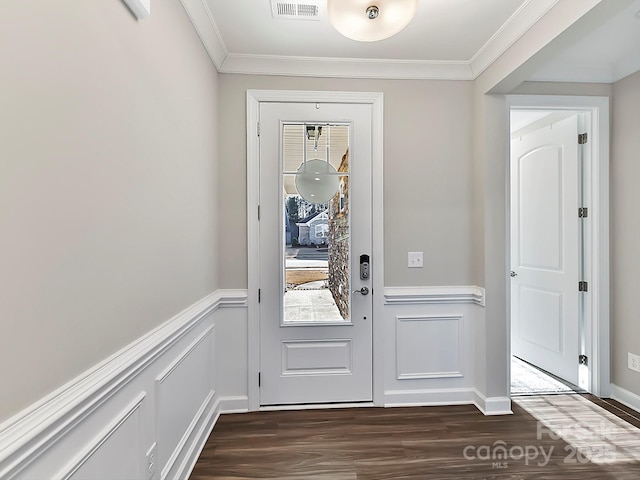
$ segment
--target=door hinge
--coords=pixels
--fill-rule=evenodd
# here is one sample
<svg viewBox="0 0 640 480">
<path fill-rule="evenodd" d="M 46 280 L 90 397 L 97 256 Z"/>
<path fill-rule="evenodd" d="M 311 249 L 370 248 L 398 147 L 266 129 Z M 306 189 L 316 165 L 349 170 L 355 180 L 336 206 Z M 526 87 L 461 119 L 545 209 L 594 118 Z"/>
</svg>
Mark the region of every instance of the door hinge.
<svg viewBox="0 0 640 480">
<path fill-rule="evenodd" d="M 587 366 L 588 364 L 588 358 L 586 355 L 582 354 L 580 355 L 579 356 L 579 365 L 583 365 Z"/>
<path fill-rule="evenodd" d="M 580 207 L 578 210 L 578 217 L 581 218 L 587 218 L 588 216 L 588 207 Z"/>
<path fill-rule="evenodd" d="M 261 134 L 261 123 L 259 122 L 257 122 L 257 136 L 260 136 Z"/>
<path fill-rule="evenodd" d="M 257 212 L 258 220 L 260 220 L 260 205 L 258 205 L 257 208 Z"/>
<path fill-rule="evenodd" d="M 578 144 L 581 145 L 586 144 L 588 140 L 588 134 L 586 133 L 581 133 L 583 134 L 578 134 Z"/>
<path fill-rule="evenodd" d="M 261 372 L 258 372 L 258 385 L 260 388 L 261 384 Z"/>
<path fill-rule="evenodd" d="M 578 288 L 579 292 L 588 292 L 588 282 L 584 281 L 579 281 L 579 283 Z"/>
<path fill-rule="evenodd" d="M 258 301 L 260 304 L 261 298 L 261 289 L 258 289 Z"/>
</svg>

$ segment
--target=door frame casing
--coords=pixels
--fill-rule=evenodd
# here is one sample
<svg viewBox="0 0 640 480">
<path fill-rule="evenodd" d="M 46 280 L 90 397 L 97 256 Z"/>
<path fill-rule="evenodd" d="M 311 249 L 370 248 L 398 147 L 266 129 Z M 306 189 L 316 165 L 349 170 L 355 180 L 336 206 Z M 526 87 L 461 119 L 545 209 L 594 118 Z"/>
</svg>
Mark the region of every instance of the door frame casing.
<svg viewBox="0 0 640 480">
<path fill-rule="evenodd" d="M 512 110 L 564 110 L 588 112 L 591 114 L 590 136 L 588 140 L 588 152 L 585 156 L 585 161 L 589 162 L 589 168 L 584 169 L 583 183 L 585 206 L 589 207 L 589 216 L 585 225 L 584 254 L 585 280 L 589 282 L 589 290 L 584 300 L 586 351 L 589 358 L 589 385 L 591 393 L 601 397 L 608 397 L 610 393 L 610 354 L 609 231 L 609 98 L 594 96 L 527 95 L 506 95 L 506 101 L 508 119 Z M 511 302 L 510 284 L 507 282 L 508 294 L 507 351 L 509 360 L 511 356 Z M 508 228 L 506 233 L 510 250 L 510 200 L 508 200 L 507 222 Z M 510 161 L 507 170 L 507 199 L 511 197 L 509 183 L 511 174 Z M 509 377 L 510 379 L 510 364 L 508 360 Z"/>
<path fill-rule="evenodd" d="M 248 376 L 247 380 L 248 406 L 250 411 L 260 410 L 260 396 L 258 382 L 260 367 L 260 330 L 258 297 L 259 281 L 259 240 L 260 228 L 258 216 L 260 177 L 260 154 L 258 128 L 261 103 L 312 103 L 371 104 L 372 152 L 371 166 L 372 186 L 372 247 L 371 258 L 373 317 L 373 357 L 372 361 L 373 401 L 374 405 L 382 405 L 384 393 L 383 380 L 383 343 L 381 318 L 384 304 L 383 290 L 384 286 L 383 199 L 383 92 L 341 92 L 319 91 L 269 90 L 247 90 L 246 96 L 247 166 L 247 214 L 248 290 L 247 338 L 248 342 Z"/>
</svg>

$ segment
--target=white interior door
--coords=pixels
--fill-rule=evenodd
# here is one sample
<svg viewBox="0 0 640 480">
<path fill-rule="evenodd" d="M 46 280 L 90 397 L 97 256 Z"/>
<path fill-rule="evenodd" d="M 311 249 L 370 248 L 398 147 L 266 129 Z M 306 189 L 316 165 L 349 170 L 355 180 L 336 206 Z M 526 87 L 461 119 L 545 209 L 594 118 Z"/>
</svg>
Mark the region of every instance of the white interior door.
<svg viewBox="0 0 640 480">
<path fill-rule="evenodd" d="M 575 384 L 578 384 L 579 327 L 579 296 L 578 287 L 581 257 L 578 219 L 579 191 L 578 135 L 577 114 L 511 141 L 511 281 L 512 353 L 521 358 Z"/>
<path fill-rule="evenodd" d="M 372 277 L 375 273 L 375 259 L 368 258 L 369 269 L 365 279 L 360 276 L 361 262 L 371 255 L 371 157 L 372 151 L 371 104 L 261 103 L 259 111 L 260 127 L 259 313 L 260 335 L 260 405 L 372 401 Z M 328 183 L 328 199 L 321 198 L 323 191 L 313 183 Z"/>
</svg>

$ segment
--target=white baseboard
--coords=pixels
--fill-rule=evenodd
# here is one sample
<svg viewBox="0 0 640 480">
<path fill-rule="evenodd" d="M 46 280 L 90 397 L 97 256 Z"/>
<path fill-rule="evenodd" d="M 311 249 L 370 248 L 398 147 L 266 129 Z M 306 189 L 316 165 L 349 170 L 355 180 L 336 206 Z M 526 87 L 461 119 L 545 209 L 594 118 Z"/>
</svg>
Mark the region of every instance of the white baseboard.
<svg viewBox="0 0 640 480">
<path fill-rule="evenodd" d="M 187 479 L 221 411 L 221 403 L 216 393 L 214 312 L 221 309 L 217 315 L 224 315 L 224 307 L 246 306 L 246 291 L 218 290 L 197 302 L 103 361 L 0 425 L 0 479 L 7 480 L 22 478 L 61 478 L 73 480 L 84 478 L 148 478 L 147 451 L 156 448 L 154 480 L 162 480 L 166 477 Z"/>
<path fill-rule="evenodd" d="M 611 398 L 636 411 L 640 413 L 640 395 L 638 395 L 621 387 L 611 383 Z"/>
<path fill-rule="evenodd" d="M 176 472 L 175 478 L 188 480 L 205 445 L 220 415 L 220 400 L 216 399 L 211 408 L 197 420 L 197 425 L 199 425 L 193 439 L 183 453 L 183 460 Z"/>
<path fill-rule="evenodd" d="M 486 397 L 476 389 L 474 389 L 474 404 L 483 414 L 488 416 L 493 415 L 504 415 L 513 414 L 511 407 L 511 399 L 508 397 Z"/>
<path fill-rule="evenodd" d="M 224 414 L 233 413 L 244 413 L 249 411 L 249 401 L 247 396 L 224 396 L 220 398 L 220 412 Z"/>
<path fill-rule="evenodd" d="M 420 406 L 434 406 L 449 405 L 472 404 L 474 400 L 473 392 L 473 388 L 451 388 L 449 389 L 431 389 L 409 390 L 391 390 L 385 391 L 384 398 L 384 407 Z"/>
</svg>

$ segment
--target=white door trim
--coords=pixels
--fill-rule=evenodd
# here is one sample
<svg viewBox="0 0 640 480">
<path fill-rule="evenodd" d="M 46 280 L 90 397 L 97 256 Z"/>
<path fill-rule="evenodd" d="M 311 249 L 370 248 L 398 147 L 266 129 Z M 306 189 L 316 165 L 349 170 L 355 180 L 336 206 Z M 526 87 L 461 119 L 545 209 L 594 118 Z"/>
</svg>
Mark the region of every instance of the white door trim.
<svg viewBox="0 0 640 480">
<path fill-rule="evenodd" d="M 587 159 L 590 163 L 590 168 L 586 168 L 584 182 L 585 206 L 589 207 L 589 216 L 585 229 L 585 278 L 589 283 L 589 291 L 586 295 L 585 308 L 586 349 L 590 366 L 590 391 L 600 397 L 608 397 L 610 393 L 610 375 L 609 371 L 610 359 L 609 272 L 609 97 L 527 95 L 507 95 L 508 119 L 511 109 L 552 110 L 570 110 L 591 112 L 590 138 L 588 142 L 590 154 Z M 509 334 L 507 338 L 510 344 L 511 323 L 509 319 L 507 326 Z M 510 359 L 511 350 L 509 343 L 507 350 Z M 506 300 L 510 303 L 510 294 Z M 506 181 L 511 177 L 508 173 Z"/>
<path fill-rule="evenodd" d="M 292 103 L 322 103 L 371 104 L 372 108 L 372 256 L 371 260 L 373 305 L 373 404 L 382 405 L 384 400 L 383 371 L 383 354 L 382 317 L 384 301 L 383 200 L 383 94 L 375 92 L 286 91 L 276 90 L 247 90 L 247 224 L 248 270 L 248 402 L 250 411 L 259 410 L 259 399 L 258 376 L 260 364 L 260 334 L 258 308 L 259 250 L 259 228 L 258 215 L 259 193 L 259 148 L 258 125 L 260 103 L 267 102 Z"/>
</svg>

